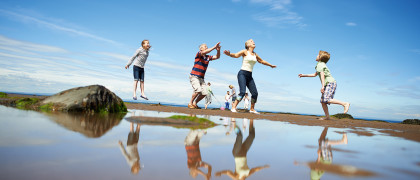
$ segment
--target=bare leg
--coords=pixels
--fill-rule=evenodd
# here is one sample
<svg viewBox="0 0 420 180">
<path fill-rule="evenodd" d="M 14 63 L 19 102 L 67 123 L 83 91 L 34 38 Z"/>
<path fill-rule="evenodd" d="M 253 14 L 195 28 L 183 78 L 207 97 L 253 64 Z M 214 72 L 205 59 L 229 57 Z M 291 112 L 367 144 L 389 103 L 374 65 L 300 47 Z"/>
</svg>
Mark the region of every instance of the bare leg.
<svg viewBox="0 0 420 180">
<path fill-rule="evenodd" d="M 328 107 L 326 103 L 321 103 L 322 105 L 323 110 L 325 114 L 325 118 L 321 118 L 321 120 L 326 120 L 330 119 L 329 114 Z"/>
<path fill-rule="evenodd" d="M 136 97 L 136 93 L 138 81 L 135 80 L 133 85 L 134 85 L 133 97 Z"/>
<path fill-rule="evenodd" d="M 197 103 L 202 100 L 205 96 L 206 95 L 202 95 L 200 92 L 200 94 L 195 101 L 194 103 L 193 101 L 193 105 L 196 106 L 197 106 Z"/>
<path fill-rule="evenodd" d="M 192 95 L 192 97 L 189 104 L 192 105 L 194 104 L 194 100 L 200 95 L 200 93 L 194 92 Z"/>
<path fill-rule="evenodd" d="M 251 106 L 250 111 L 255 111 L 254 106 L 255 108 L 255 103 L 251 103 Z"/>
<path fill-rule="evenodd" d="M 144 81 L 140 81 L 140 83 L 141 95 L 144 97 L 146 97 L 144 93 Z"/>
<path fill-rule="evenodd" d="M 140 130 L 140 127 L 141 125 L 137 123 L 136 130 L 137 134 Z"/>
<path fill-rule="evenodd" d="M 341 140 L 328 140 L 326 143 L 329 145 L 333 145 L 346 144 L 348 143 L 347 134 L 343 134 L 343 136 Z"/>
<path fill-rule="evenodd" d="M 240 101 L 236 100 L 232 103 L 232 109 L 236 109 L 237 106 L 239 102 Z"/>
<path fill-rule="evenodd" d="M 342 105 L 344 108 L 344 114 L 347 113 L 350 105 L 351 104 L 347 102 L 343 102 L 335 99 L 330 99 L 329 102 L 330 103 Z"/>
</svg>

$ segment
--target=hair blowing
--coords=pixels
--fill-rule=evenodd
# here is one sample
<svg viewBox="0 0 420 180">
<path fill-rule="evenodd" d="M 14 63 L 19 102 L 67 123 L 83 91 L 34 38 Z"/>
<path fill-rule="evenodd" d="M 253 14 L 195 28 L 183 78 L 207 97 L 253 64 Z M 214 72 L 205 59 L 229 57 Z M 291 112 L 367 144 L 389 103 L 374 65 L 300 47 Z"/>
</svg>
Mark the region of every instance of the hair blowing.
<svg viewBox="0 0 420 180">
<path fill-rule="evenodd" d="M 319 53 L 320 57 L 320 61 L 325 62 L 323 63 L 327 63 L 328 62 L 330 58 L 330 54 L 328 52 L 320 50 Z"/>
</svg>

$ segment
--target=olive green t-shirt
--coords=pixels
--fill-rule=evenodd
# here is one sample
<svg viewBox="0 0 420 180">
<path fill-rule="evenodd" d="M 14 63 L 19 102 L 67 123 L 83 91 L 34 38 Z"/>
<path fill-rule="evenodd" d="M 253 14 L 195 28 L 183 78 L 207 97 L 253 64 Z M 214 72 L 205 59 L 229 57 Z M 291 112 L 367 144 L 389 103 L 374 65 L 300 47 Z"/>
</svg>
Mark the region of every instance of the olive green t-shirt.
<svg viewBox="0 0 420 180">
<path fill-rule="evenodd" d="M 316 66 L 315 68 L 318 75 L 321 81 L 321 79 L 320 72 L 324 72 L 325 79 L 324 84 L 325 87 L 328 83 L 335 82 L 335 80 L 332 76 L 329 69 L 328 68 L 324 62 L 319 61 Z"/>
</svg>

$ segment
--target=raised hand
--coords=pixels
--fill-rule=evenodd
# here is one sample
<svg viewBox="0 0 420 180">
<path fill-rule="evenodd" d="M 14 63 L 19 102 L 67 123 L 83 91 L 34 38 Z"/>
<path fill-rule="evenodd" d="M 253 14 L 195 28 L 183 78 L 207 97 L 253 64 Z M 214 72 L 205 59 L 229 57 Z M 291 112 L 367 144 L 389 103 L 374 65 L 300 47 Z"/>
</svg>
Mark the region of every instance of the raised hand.
<svg viewBox="0 0 420 180">
<path fill-rule="evenodd" d="M 226 55 L 230 56 L 230 51 L 229 50 L 225 50 L 224 53 Z"/>
</svg>

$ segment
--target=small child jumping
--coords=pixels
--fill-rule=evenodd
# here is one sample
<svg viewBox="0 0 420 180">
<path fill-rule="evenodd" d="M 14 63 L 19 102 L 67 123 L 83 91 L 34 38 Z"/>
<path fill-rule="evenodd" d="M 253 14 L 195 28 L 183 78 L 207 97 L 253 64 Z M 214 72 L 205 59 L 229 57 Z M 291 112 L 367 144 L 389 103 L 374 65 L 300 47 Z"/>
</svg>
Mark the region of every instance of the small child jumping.
<svg viewBox="0 0 420 180">
<path fill-rule="evenodd" d="M 320 102 L 321 102 L 323 110 L 325 114 L 325 118 L 319 118 L 322 120 L 326 120 L 330 119 L 328 108 L 328 106 L 330 103 L 342 105 L 344 108 L 344 113 L 348 112 L 350 106 L 350 102 L 343 102 L 336 99 L 334 99 L 335 89 L 336 91 L 337 84 L 336 80 L 331 75 L 330 71 L 326 65 L 330 58 L 330 54 L 328 52 L 320 50 L 318 55 L 316 59 L 317 63 L 316 68 L 315 66 L 316 72 L 313 74 L 298 74 L 299 78 L 304 77 L 314 77 L 318 75 L 321 81 L 321 90 L 320 90 L 322 94 Z"/>
</svg>

